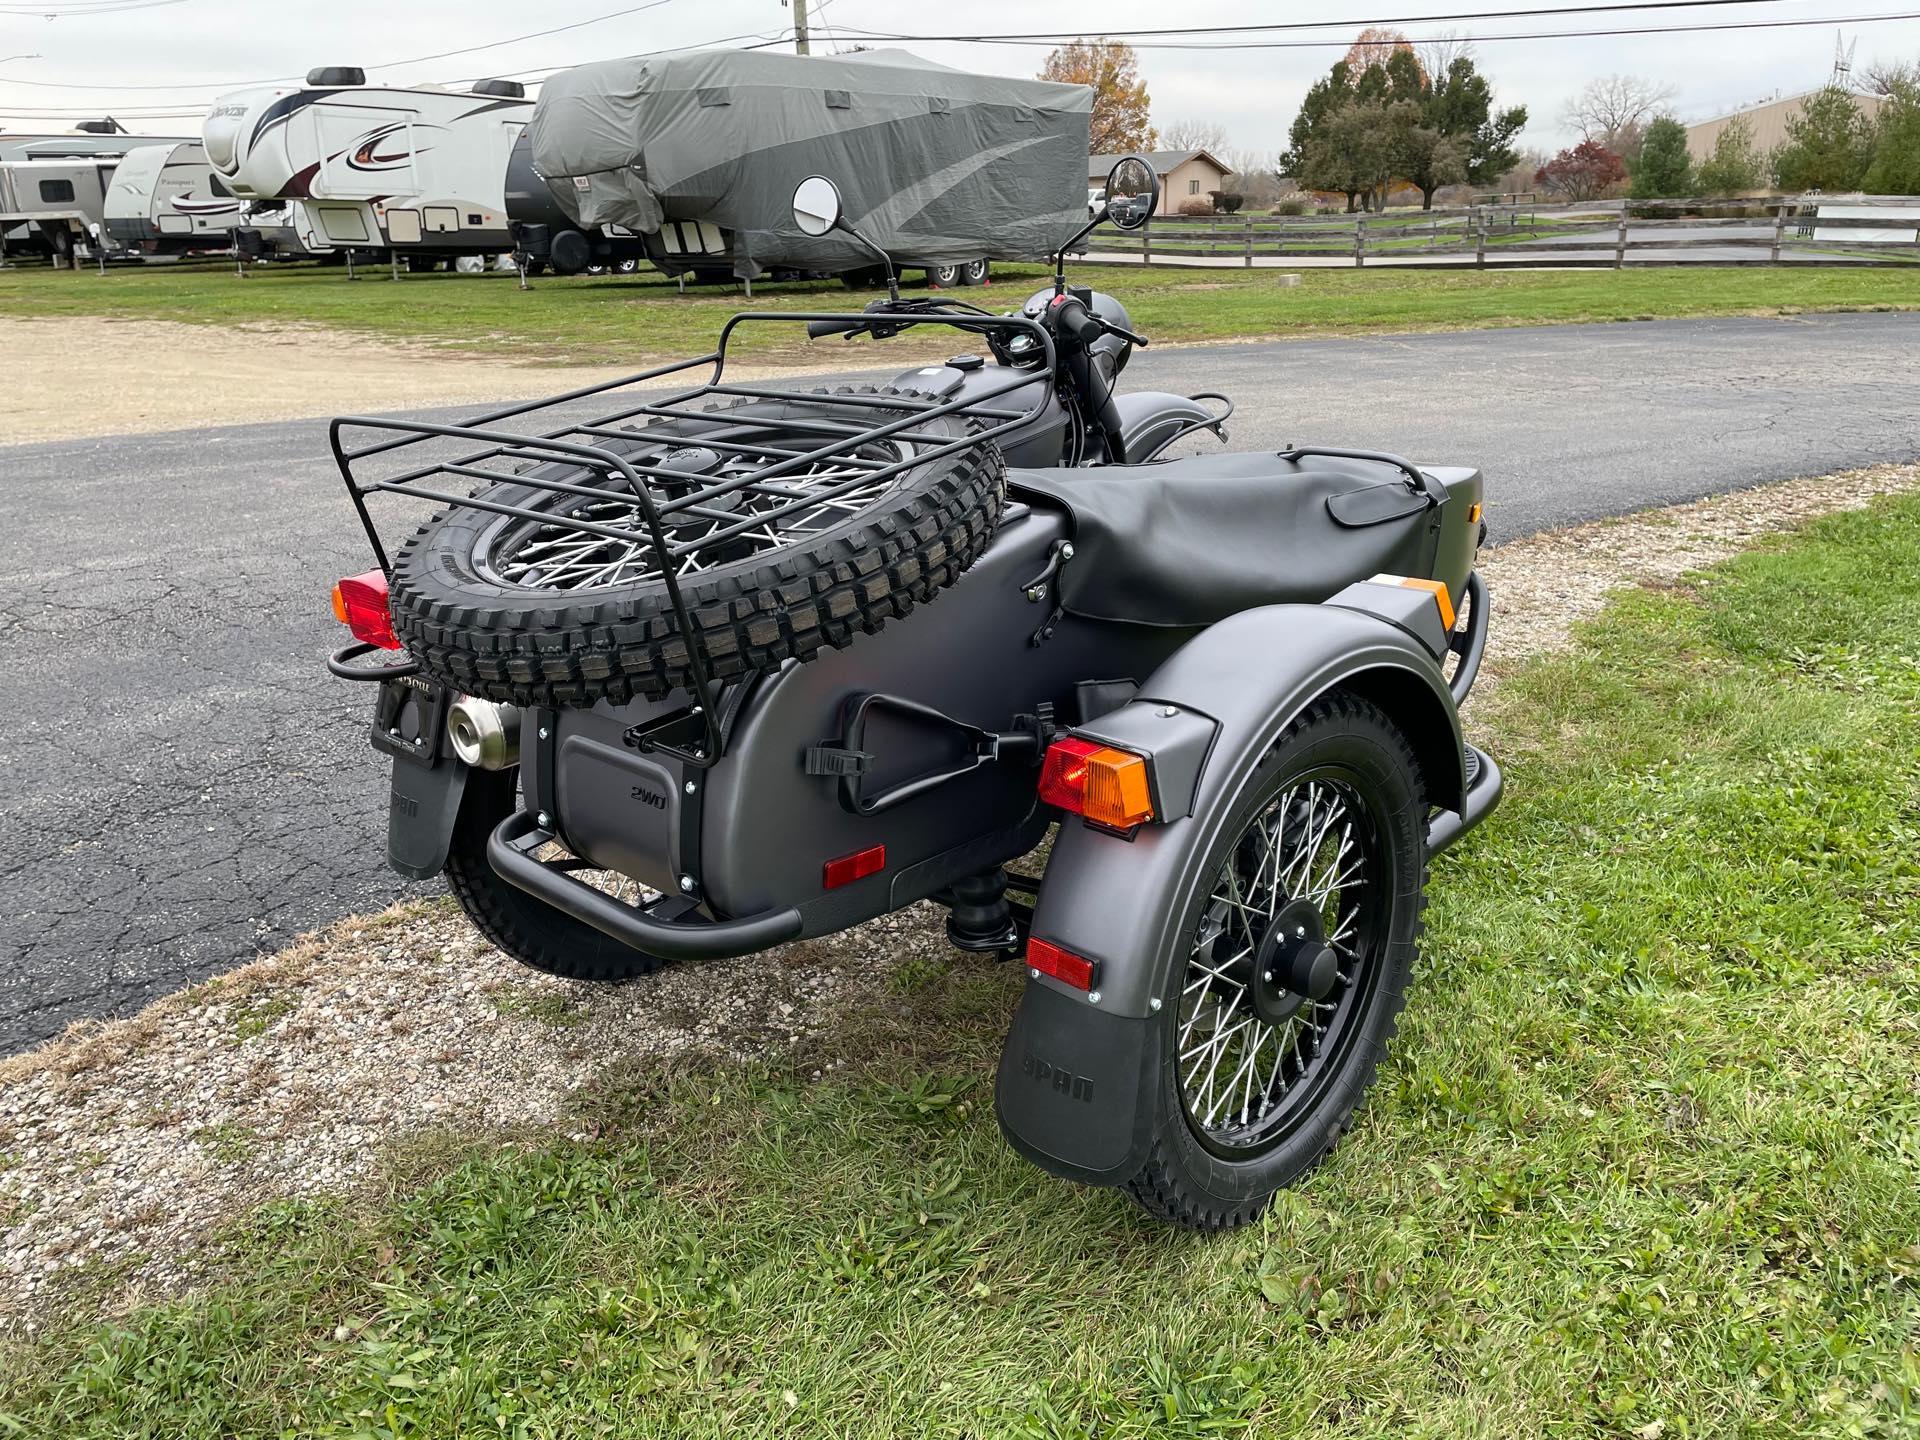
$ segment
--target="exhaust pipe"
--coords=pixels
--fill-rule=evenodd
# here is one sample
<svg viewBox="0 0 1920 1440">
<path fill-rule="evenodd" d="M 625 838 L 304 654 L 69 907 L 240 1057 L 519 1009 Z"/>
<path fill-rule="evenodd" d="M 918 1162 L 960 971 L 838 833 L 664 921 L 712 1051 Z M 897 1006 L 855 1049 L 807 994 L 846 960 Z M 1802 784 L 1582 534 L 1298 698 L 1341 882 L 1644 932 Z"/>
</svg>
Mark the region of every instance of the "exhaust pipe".
<svg viewBox="0 0 1920 1440">
<path fill-rule="evenodd" d="M 518 708 L 468 696 L 462 696 L 450 707 L 447 723 L 448 738 L 457 757 L 468 766 L 491 771 L 510 768 L 519 764 L 519 713 Z"/>
</svg>

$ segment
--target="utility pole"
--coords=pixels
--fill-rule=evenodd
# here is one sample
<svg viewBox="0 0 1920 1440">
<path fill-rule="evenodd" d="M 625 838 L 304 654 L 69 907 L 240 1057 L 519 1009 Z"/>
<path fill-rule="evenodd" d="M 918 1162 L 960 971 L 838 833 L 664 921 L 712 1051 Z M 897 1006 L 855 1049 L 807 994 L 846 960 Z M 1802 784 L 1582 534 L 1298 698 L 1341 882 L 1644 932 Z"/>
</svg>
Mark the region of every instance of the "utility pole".
<svg viewBox="0 0 1920 1440">
<path fill-rule="evenodd" d="M 794 38 L 797 55 L 810 55 L 810 47 L 808 29 L 807 0 L 791 0 L 794 16 Z"/>
</svg>

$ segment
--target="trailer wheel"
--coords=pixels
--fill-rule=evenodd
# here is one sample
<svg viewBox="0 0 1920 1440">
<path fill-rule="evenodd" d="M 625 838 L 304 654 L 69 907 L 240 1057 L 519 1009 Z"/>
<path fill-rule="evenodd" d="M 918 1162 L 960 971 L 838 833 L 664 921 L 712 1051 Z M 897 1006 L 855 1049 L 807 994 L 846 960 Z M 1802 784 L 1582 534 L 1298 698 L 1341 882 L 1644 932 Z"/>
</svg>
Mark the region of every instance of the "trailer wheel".
<svg viewBox="0 0 1920 1440">
<path fill-rule="evenodd" d="M 942 265 L 927 268 L 925 273 L 928 287 L 938 289 L 953 288 L 961 283 L 962 266 L 957 265 Z"/>
<path fill-rule="evenodd" d="M 506 955 L 531 967 L 570 979 L 605 982 L 623 980 L 654 972 L 664 964 L 663 958 L 632 949 L 510 884 L 492 869 L 485 852 L 491 831 L 517 807 L 517 770 L 469 772 L 444 870 L 451 892 L 480 933 Z M 599 871 L 606 881 L 597 887 L 635 903 L 646 898 L 631 879 Z M 574 876 L 595 883 L 591 872 Z"/>
<path fill-rule="evenodd" d="M 767 490 L 737 490 L 667 518 L 676 576 L 713 678 L 727 680 L 852 642 L 953 584 L 991 540 L 1005 496 L 1005 466 L 996 448 L 976 444 L 862 485 L 847 458 L 893 463 L 965 438 L 983 423 L 945 416 L 915 421 L 911 435 L 864 442 L 856 454 L 785 471 Z M 692 682 L 687 649 L 647 531 L 613 478 L 567 465 L 552 465 L 540 476 L 610 494 L 606 501 L 506 482 L 479 492 L 485 500 L 633 529 L 632 540 L 464 507 L 438 512 L 400 549 L 392 571 L 390 605 L 397 635 L 430 676 L 463 693 L 525 705 L 583 705 L 665 695 Z M 840 421 L 848 414 L 801 394 L 789 400 L 755 399 L 636 429 L 626 447 L 637 456 L 674 454 L 673 467 L 699 479 L 656 483 L 659 491 L 680 494 L 745 477 L 819 444 L 821 411 Z M 860 415 L 874 426 L 915 416 L 914 410 L 864 407 Z M 745 526 L 712 518 L 722 503 L 743 520 L 768 513 L 765 525 Z M 885 398 L 909 391 L 845 386 L 834 394 Z M 811 488 L 824 492 L 822 501 L 787 510 Z"/>
<path fill-rule="evenodd" d="M 980 286 L 986 284 L 989 273 L 989 260 L 982 258 L 969 262 L 961 268 L 959 283 L 964 286 Z"/>
<path fill-rule="evenodd" d="M 1369 701 L 1338 692 L 1313 704 L 1284 734 L 1242 790 L 1188 900 L 1156 1029 L 1158 1070 L 1154 1139 L 1147 1164 L 1126 1188 L 1148 1212 L 1186 1229 L 1219 1230 L 1251 1224 L 1279 1190 L 1319 1164 L 1337 1144 L 1371 1082 L 1395 1028 L 1418 943 L 1426 874 L 1424 791 L 1415 754 L 1393 720 Z"/>
</svg>

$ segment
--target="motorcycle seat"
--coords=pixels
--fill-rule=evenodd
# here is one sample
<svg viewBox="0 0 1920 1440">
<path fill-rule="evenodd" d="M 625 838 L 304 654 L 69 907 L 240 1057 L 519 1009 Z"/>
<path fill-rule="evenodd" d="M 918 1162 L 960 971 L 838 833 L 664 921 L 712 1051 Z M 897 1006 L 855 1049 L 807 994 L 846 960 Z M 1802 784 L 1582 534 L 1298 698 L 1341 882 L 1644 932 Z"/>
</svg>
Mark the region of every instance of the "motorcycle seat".
<svg viewBox="0 0 1920 1440">
<path fill-rule="evenodd" d="M 1009 471 L 1009 490 L 1023 500 L 1066 512 L 1075 554 L 1059 573 L 1058 598 L 1066 612 L 1090 618 L 1161 626 L 1202 627 L 1252 607 L 1285 603 L 1320 603 L 1354 582 L 1381 573 L 1426 574 L 1432 565 L 1438 527 L 1436 509 L 1395 466 L 1361 459 L 1254 452 L 1204 455 L 1144 465 Z M 1472 479 L 1471 470 L 1429 470 L 1447 486 Z"/>
</svg>

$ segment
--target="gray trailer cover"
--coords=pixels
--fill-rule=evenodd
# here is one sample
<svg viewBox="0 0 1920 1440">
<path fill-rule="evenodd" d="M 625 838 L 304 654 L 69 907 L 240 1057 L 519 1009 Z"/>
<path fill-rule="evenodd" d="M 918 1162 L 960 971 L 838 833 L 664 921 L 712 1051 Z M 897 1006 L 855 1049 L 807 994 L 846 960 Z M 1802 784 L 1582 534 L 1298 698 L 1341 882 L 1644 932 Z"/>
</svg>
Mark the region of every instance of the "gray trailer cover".
<svg viewBox="0 0 1920 1440">
<path fill-rule="evenodd" d="M 772 266 L 837 271 L 874 263 L 871 256 L 843 234 L 809 238 L 792 225 L 789 206 L 795 185 L 808 175 L 823 174 L 840 186 L 847 219 L 900 263 L 923 264 L 1044 257 L 1084 222 L 1091 91 L 1088 87 L 974 74 L 934 65 L 898 50 L 820 57 L 721 50 L 593 63 L 548 78 L 528 128 L 535 166 L 581 225 L 616 224 L 650 234 L 666 219 L 704 221 L 732 231 L 735 273 L 750 277 Z"/>
</svg>

